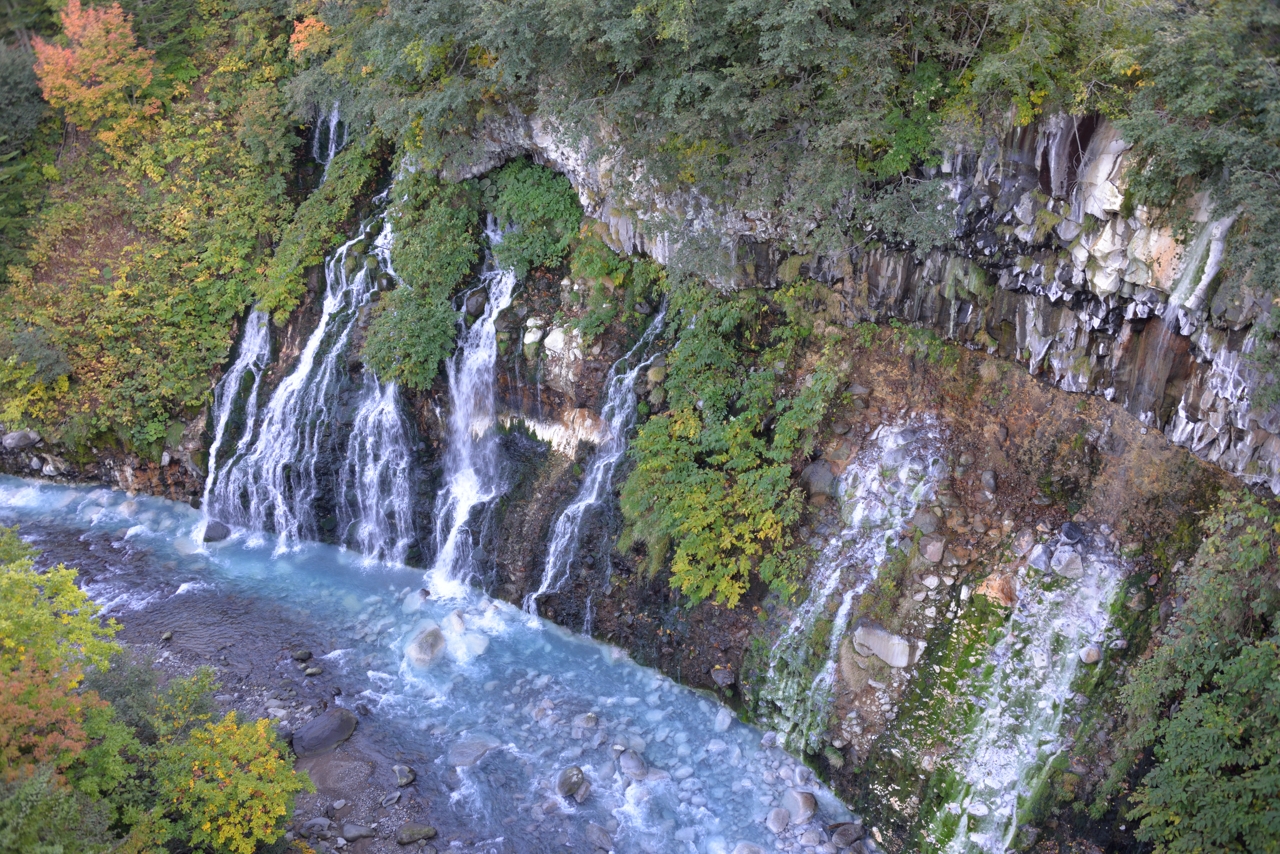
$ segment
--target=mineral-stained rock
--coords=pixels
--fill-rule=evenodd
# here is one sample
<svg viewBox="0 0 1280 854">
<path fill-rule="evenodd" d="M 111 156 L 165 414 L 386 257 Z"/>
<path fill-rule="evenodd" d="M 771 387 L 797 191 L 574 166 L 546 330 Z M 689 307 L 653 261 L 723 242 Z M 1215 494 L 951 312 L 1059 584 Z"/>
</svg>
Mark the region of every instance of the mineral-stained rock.
<svg viewBox="0 0 1280 854">
<path fill-rule="evenodd" d="M 854 631 L 854 648 L 862 655 L 874 654 L 892 667 L 901 668 L 909 666 L 917 661 L 925 646 L 924 640 L 904 638 L 874 626 L 861 625 Z"/>
</svg>

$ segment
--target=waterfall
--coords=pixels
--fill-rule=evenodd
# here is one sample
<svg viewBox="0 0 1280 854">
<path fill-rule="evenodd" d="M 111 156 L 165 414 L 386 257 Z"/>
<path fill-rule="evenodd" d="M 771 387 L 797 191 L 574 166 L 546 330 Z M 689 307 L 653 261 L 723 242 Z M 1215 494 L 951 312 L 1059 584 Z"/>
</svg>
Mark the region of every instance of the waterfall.
<svg viewBox="0 0 1280 854">
<path fill-rule="evenodd" d="M 381 384 L 366 368 L 339 483 L 338 517 L 342 541 L 372 560 L 401 564 L 414 542 L 412 474 L 409 431 L 400 412 L 398 389 L 395 383 Z"/>
<path fill-rule="evenodd" d="M 313 159 L 324 166 L 326 178 L 329 165 L 336 155 L 346 145 L 346 126 L 341 118 L 339 102 L 335 101 L 328 113 L 318 117 L 313 138 L 312 153 Z"/>
<path fill-rule="evenodd" d="M 434 533 L 435 558 L 429 573 L 433 593 L 461 598 L 467 594 L 466 585 L 472 574 L 473 537 L 480 533 L 472 528 L 472 514 L 506 491 L 500 470 L 495 425 L 494 381 L 497 352 L 496 317 L 510 304 L 516 279 L 513 269 L 491 268 L 482 273 L 481 279 L 488 296 L 481 317 L 465 330 L 467 294 L 460 301 L 460 345 L 445 366 L 452 409 L 448 421 L 448 450 L 445 457 L 445 479 L 434 505 L 435 528 Z M 491 245 L 501 242 L 502 233 L 491 218 L 485 231 Z"/>
<path fill-rule="evenodd" d="M 263 312 L 254 309 L 247 317 L 236 359 L 215 387 L 213 397 L 214 436 L 210 446 L 206 477 L 201 506 L 204 510 L 196 541 L 202 541 L 209 517 L 207 511 L 216 477 L 219 454 L 238 401 L 241 397 L 245 377 L 252 374 L 252 385 L 244 399 L 243 425 L 235 452 L 240 453 L 252 438 L 257 414 L 259 386 L 270 356 L 269 317 Z"/>
<path fill-rule="evenodd" d="M 1061 737 L 1061 725 L 1073 698 L 1072 684 L 1082 664 L 1083 649 L 1104 639 L 1110 603 L 1124 573 L 1121 562 L 1108 552 L 1104 541 L 1095 535 L 1074 546 L 1082 558 L 1083 572 L 1078 580 L 1027 570 L 1020 571 L 1018 602 L 1008 620 L 1005 635 L 986 656 L 991 680 L 975 692 L 974 699 L 979 711 L 962 744 L 953 768 L 959 779 L 959 793 L 938 813 L 930 832 L 932 842 L 953 854 L 976 851 L 1002 854 L 1009 849 L 1019 823 L 1019 811 L 1043 781 L 1052 760 L 1068 747 Z"/>
<path fill-rule="evenodd" d="M 666 308 L 665 302 L 635 347 L 611 367 L 605 383 L 606 397 L 601 416 L 608 426 L 607 436 L 590 463 L 582 484 L 576 496 L 555 522 L 547 553 L 543 575 L 538 590 L 525 598 L 524 611 L 536 615 L 538 597 L 558 591 L 567 579 L 579 545 L 583 520 L 588 512 L 609 497 L 615 468 L 627 449 L 628 437 L 636 419 L 636 402 L 634 388 L 640 372 L 648 367 L 653 357 L 639 361 L 663 327 Z"/>
<path fill-rule="evenodd" d="M 777 724 L 793 747 L 815 747 L 807 743 L 822 731 L 834 681 L 839 648 L 855 599 L 874 581 L 891 548 L 899 547 L 899 538 L 921 504 L 930 500 L 947 472 L 941 449 L 942 431 L 931 418 L 877 427 L 840 477 L 841 515 L 845 527 L 822 546 L 815 568 L 808 599 L 798 607 L 787 629 L 770 653 L 770 673 L 761 697 L 774 705 Z M 846 587 L 831 621 L 829 637 L 821 650 L 813 649 L 811 639 L 834 594 L 842 586 Z"/>
<path fill-rule="evenodd" d="M 320 321 L 305 345 L 293 371 L 279 385 L 264 409 L 254 440 L 245 443 L 214 478 L 207 503 L 209 516 L 254 532 L 274 531 L 277 551 L 293 549 L 301 542 L 319 537 L 316 503 L 332 488 L 333 457 L 339 452 L 336 434 L 342 415 L 338 396 L 347 375 L 346 356 L 360 312 L 377 286 L 379 269 L 387 267 L 393 232 L 385 224 L 373 242 L 371 260 L 360 256 L 365 237 L 352 238 L 326 261 L 326 288 Z M 402 477 L 362 472 L 361 460 L 384 472 L 396 472 L 407 457 L 404 428 L 397 429 L 386 420 L 387 407 L 395 408 L 395 387 L 376 394 L 377 402 L 368 402 L 374 391 L 367 383 L 347 449 L 360 461 L 347 464 L 351 483 L 395 485 Z M 391 508 L 394 524 L 375 522 L 370 529 L 353 528 L 356 544 L 368 553 L 394 557 L 411 515 L 408 502 Z M 397 498 L 395 493 L 376 499 L 357 490 L 357 507 L 384 506 Z M 375 530 L 389 532 L 397 542 L 372 545 L 364 536 Z M 370 437 L 400 441 L 399 449 L 378 448 Z M 344 496 L 339 495 L 339 509 L 344 506 Z"/>
</svg>

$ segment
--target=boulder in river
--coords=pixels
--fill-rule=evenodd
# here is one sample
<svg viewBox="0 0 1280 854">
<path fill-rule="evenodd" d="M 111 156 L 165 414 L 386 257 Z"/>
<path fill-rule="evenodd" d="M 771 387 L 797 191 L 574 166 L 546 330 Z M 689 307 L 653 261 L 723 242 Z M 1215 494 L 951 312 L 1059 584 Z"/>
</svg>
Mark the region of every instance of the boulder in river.
<svg viewBox="0 0 1280 854">
<path fill-rule="evenodd" d="M 781 805 L 789 814 L 792 821 L 796 824 L 803 824 L 813 818 L 817 811 L 817 801 L 812 792 L 790 789 L 782 796 Z"/>
<path fill-rule="evenodd" d="M 619 767 L 625 775 L 635 780 L 644 780 L 648 774 L 648 767 L 643 757 L 633 749 L 628 749 L 623 751 L 619 757 Z"/>
<path fill-rule="evenodd" d="M 606 851 L 611 851 L 614 846 L 612 838 L 606 829 L 594 823 L 589 823 L 586 830 L 585 834 L 587 841 L 598 849 Z"/>
<path fill-rule="evenodd" d="M 489 751 L 501 745 L 500 741 L 492 735 L 478 733 L 467 737 L 453 744 L 448 751 L 448 761 L 450 765 L 457 767 L 468 767 L 477 763 Z"/>
<path fill-rule="evenodd" d="M 570 797 L 575 795 L 586 782 L 585 776 L 580 766 L 569 766 L 562 770 L 556 779 L 556 792 L 562 797 Z"/>
<path fill-rule="evenodd" d="M 731 854 L 766 854 L 763 848 L 752 843 L 746 842 L 739 842 L 733 849 Z"/>
<path fill-rule="evenodd" d="M 410 643 L 406 648 L 405 654 L 411 664 L 421 668 L 428 668 L 443 654 L 446 644 L 446 639 L 438 625 L 431 624 L 420 632 Z"/>
<path fill-rule="evenodd" d="M 785 808 L 774 808 L 768 815 L 765 822 L 767 828 L 776 835 L 781 835 L 786 829 L 790 822 L 790 814 Z"/>
<path fill-rule="evenodd" d="M 204 533 L 203 538 L 205 542 L 217 542 L 225 540 L 231 535 L 231 529 L 225 524 L 216 520 L 210 520 L 207 524 Z"/>
<path fill-rule="evenodd" d="M 300 757 L 316 756 L 331 750 L 351 736 L 357 726 L 358 720 L 355 714 L 343 708 L 333 708 L 321 714 L 300 728 L 293 736 L 293 746 L 296 754 Z"/>
</svg>

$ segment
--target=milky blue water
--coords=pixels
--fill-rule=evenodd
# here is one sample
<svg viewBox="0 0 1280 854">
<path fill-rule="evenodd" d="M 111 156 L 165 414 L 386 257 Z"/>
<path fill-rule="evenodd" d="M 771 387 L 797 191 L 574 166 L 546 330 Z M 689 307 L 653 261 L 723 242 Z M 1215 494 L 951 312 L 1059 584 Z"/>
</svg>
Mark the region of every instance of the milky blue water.
<svg viewBox="0 0 1280 854">
<path fill-rule="evenodd" d="M 568 632 L 470 588 L 454 599 L 422 598 L 423 573 L 367 561 L 353 552 L 318 544 L 304 544 L 295 551 L 274 557 L 272 545 L 251 546 L 241 539 L 200 546 L 190 537 L 200 523 L 199 513 L 182 504 L 95 487 L 76 488 L 0 477 L 0 523 L 81 533 L 144 551 L 168 570 L 122 582 L 103 577 L 87 587 L 120 621 L 176 596 L 232 597 L 263 602 L 301 624 L 320 627 L 337 642 L 322 658 L 323 666 L 350 686 L 335 702 L 349 707 L 362 702 L 373 712 L 361 724 L 416 755 L 431 757 L 418 776 L 455 774 L 461 781 L 444 807 L 466 817 L 477 835 L 501 842 L 501 851 L 546 851 L 552 837 L 581 841 L 590 822 L 609 829 L 618 852 L 730 852 L 742 841 L 754 842 L 769 850 L 810 851 L 798 843 L 802 831 L 850 818 L 847 811 L 798 760 L 775 747 L 762 747 L 762 732 L 740 723 L 716 699 L 679 686 L 655 670 L 637 665 L 618 649 Z M 813 820 L 775 836 L 763 822 L 790 789 L 813 792 L 821 808 Z M 580 765 L 592 787 L 583 804 L 556 795 L 554 783 L 562 768 Z M 443 652 L 427 667 L 411 663 L 404 650 L 416 637 L 437 628 L 444 639 Z M 641 755 L 648 772 L 627 776 L 618 759 L 624 749 Z"/>
</svg>

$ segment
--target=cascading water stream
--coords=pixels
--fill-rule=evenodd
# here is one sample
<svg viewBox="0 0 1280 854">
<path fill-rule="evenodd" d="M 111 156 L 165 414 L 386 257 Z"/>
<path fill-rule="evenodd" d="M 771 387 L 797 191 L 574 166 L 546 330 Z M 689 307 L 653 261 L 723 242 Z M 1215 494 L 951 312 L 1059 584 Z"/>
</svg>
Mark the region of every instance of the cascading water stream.
<svg viewBox="0 0 1280 854">
<path fill-rule="evenodd" d="M 448 597 L 464 597 L 474 568 L 473 514 L 505 492 L 498 454 L 495 411 L 494 382 L 497 353 L 496 318 L 510 304 L 517 277 L 512 269 L 493 268 L 485 271 L 480 278 L 488 296 L 482 314 L 461 336 L 455 355 L 445 363 L 451 406 L 448 422 L 448 448 L 445 458 L 445 480 L 435 502 L 434 561 L 428 573 L 433 593 Z M 485 231 L 491 246 L 501 242 L 502 233 L 491 218 Z M 459 323 L 464 326 L 466 298 L 464 294 Z"/>
<path fill-rule="evenodd" d="M 338 520 L 343 533 L 340 539 L 371 560 L 402 564 L 414 542 L 412 471 L 409 431 L 400 410 L 398 389 L 395 383 L 380 384 L 372 372 L 366 368 L 339 482 Z"/>
<path fill-rule="evenodd" d="M 1063 721 L 1076 697 L 1072 688 L 1087 647 L 1101 655 L 1111 601 L 1125 573 L 1123 564 L 1108 548 L 1102 537 L 1092 536 L 1069 548 L 1081 558 L 1079 579 L 1027 569 L 1019 571 L 1019 600 L 1008 619 L 1005 636 L 990 650 L 986 662 L 990 680 L 973 695 L 978 711 L 952 766 L 959 779 L 958 792 L 938 814 L 930 830 L 930 841 L 951 854 L 974 852 L 1002 854 L 1011 848 L 1022 809 L 1042 783 L 1054 758 L 1067 748 L 1061 733 Z"/>
<path fill-rule="evenodd" d="M 824 724 L 834 682 L 839 647 L 855 599 L 874 581 L 891 548 L 899 547 L 899 537 L 921 504 L 931 499 L 947 471 L 941 452 L 942 430 L 931 418 L 878 427 L 840 477 L 841 516 L 846 527 L 827 541 L 816 561 L 810 596 L 797 609 L 792 620 L 770 655 L 770 673 L 761 697 L 776 707 L 775 722 L 790 746 L 813 749 Z M 839 587 L 847 586 L 834 616 L 822 663 L 814 663 L 810 637 Z"/>
<path fill-rule="evenodd" d="M 215 387 L 213 397 L 214 436 L 209 451 L 208 470 L 202 498 L 202 508 L 206 509 L 200 524 L 198 541 L 202 541 L 209 518 L 207 512 L 216 475 L 220 451 L 238 401 L 244 399 L 243 425 L 234 453 L 241 453 L 252 438 L 257 415 L 259 385 L 270 358 L 269 317 L 263 312 L 254 310 L 248 315 L 236 359 Z M 243 391 L 244 378 L 252 375 L 252 384 L 246 395 Z"/>
<path fill-rule="evenodd" d="M 324 166 L 326 178 L 328 168 L 335 156 L 340 152 L 347 142 L 347 128 L 341 117 L 339 102 L 334 102 L 328 113 L 320 116 L 316 124 L 316 130 L 313 137 L 312 152 L 313 159 Z"/>
<path fill-rule="evenodd" d="M 611 367 L 605 383 L 606 397 L 601 416 L 608 426 L 607 436 L 592 459 L 577 495 L 555 522 L 548 548 L 544 570 L 539 589 L 525 598 L 523 610 L 536 616 L 538 598 L 558 591 L 568 577 L 580 543 L 582 523 L 588 512 L 610 497 L 613 475 L 618 462 L 626 452 L 629 434 L 635 423 L 636 413 L 635 385 L 640 373 L 650 365 L 653 357 L 641 360 L 651 343 L 660 333 L 664 323 L 666 307 L 665 302 L 636 345 L 621 359 Z"/>
<path fill-rule="evenodd" d="M 207 505 L 209 516 L 259 535 L 263 532 L 275 532 L 277 552 L 288 550 L 319 536 L 316 505 L 326 492 L 334 492 L 335 459 L 341 450 L 336 433 L 342 417 L 339 394 L 347 376 L 346 357 L 360 312 L 378 286 L 378 270 L 387 268 L 393 234 L 385 224 L 372 244 L 373 265 L 355 253 L 364 236 L 347 241 L 326 263 L 326 290 L 320 321 L 305 345 L 294 370 L 279 384 L 263 411 L 256 435 L 228 460 L 225 470 L 214 474 Z M 373 382 L 365 384 L 347 447 L 343 475 L 356 494 L 352 503 L 344 490 L 338 490 L 338 511 L 347 521 L 352 541 L 365 554 L 392 560 L 402 559 L 411 536 L 412 507 L 407 482 L 407 433 L 399 419 L 394 385 L 382 390 Z M 379 507 L 376 518 L 364 520 L 364 510 Z"/>
</svg>

